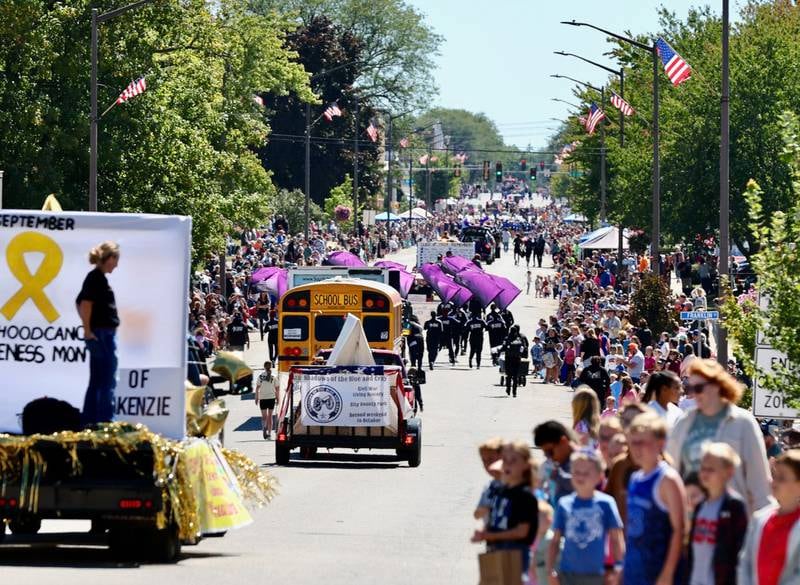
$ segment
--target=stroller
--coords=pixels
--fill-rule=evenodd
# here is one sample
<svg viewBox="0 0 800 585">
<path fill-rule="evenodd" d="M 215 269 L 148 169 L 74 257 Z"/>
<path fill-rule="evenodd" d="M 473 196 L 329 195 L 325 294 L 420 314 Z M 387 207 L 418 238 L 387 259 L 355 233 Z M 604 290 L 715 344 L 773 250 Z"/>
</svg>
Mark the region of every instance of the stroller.
<svg viewBox="0 0 800 585">
<path fill-rule="evenodd" d="M 529 373 L 530 361 L 528 358 L 521 358 L 517 381 L 518 386 L 526 386 L 526 379 Z M 499 357 L 500 385 L 505 386 L 505 360 L 502 354 Z"/>
</svg>

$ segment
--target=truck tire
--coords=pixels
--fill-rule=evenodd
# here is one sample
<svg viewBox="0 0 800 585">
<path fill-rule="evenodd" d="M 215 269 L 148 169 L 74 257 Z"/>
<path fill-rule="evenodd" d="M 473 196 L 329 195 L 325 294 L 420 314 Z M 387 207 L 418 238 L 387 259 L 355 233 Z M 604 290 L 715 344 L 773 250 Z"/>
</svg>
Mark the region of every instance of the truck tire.
<svg viewBox="0 0 800 585">
<path fill-rule="evenodd" d="M 167 528 L 161 529 L 155 529 L 149 534 L 150 538 L 148 548 L 148 556 L 151 561 L 155 563 L 164 564 L 175 563 L 180 555 L 181 549 L 181 543 L 178 532 L 178 527 L 173 521 Z"/>
<path fill-rule="evenodd" d="M 41 518 L 34 515 L 21 515 L 10 521 L 9 526 L 12 533 L 16 535 L 32 535 L 38 533 L 41 527 Z"/>
<path fill-rule="evenodd" d="M 419 435 L 415 444 L 413 448 L 408 451 L 408 459 L 409 467 L 414 468 L 419 467 L 421 463 L 421 449 L 422 451 L 421 435 Z"/>
<path fill-rule="evenodd" d="M 286 446 L 276 444 L 275 450 L 276 464 L 283 466 L 289 465 L 290 459 L 290 449 Z"/>
</svg>

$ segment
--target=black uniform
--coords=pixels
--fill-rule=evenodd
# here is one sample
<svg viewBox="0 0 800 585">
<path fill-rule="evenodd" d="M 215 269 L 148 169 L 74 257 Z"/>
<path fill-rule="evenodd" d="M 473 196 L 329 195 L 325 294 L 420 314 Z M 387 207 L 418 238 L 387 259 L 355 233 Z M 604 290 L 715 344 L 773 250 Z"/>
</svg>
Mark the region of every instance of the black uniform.
<svg viewBox="0 0 800 585">
<path fill-rule="evenodd" d="M 422 369 L 422 365 L 424 348 L 424 334 L 423 329 L 417 321 L 411 321 L 409 325 L 410 333 L 408 337 L 408 343 L 409 355 L 412 367 L 419 369 Z"/>
<path fill-rule="evenodd" d="M 483 351 L 484 332 L 487 328 L 486 322 L 477 315 L 474 315 L 467 323 L 466 329 L 469 336 L 469 344 L 470 348 L 469 355 L 469 367 L 472 367 L 473 356 L 476 358 L 477 368 L 480 368 L 482 349 Z"/>
<path fill-rule="evenodd" d="M 505 325 L 505 336 L 507 336 L 509 332 L 511 327 L 515 324 L 515 320 L 512 313 L 507 309 L 503 309 L 500 313 L 504 321 Z"/>
<path fill-rule="evenodd" d="M 266 322 L 265 328 L 267 332 L 267 336 L 269 359 L 274 364 L 278 354 L 278 331 L 279 325 L 277 317 L 273 316 Z"/>
<path fill-rule="evenodd" d="M 526 353 L 527 340 L 519 333 L 512 333 L 506 339 L 501 350 L 505 352 L 504 370 L 505 368 L 506 395 L 510 395 L 517 396 L 517 386 L 521 359 Z"/>
<path fill-rule="evenodd" d="M 493 311 L 486 317 L 486 322 L 489 334 L 489 340 L 491 348 L 499 347 L 502 344 L 506 334 L 506 324 L 500 313 Z M 497 365 L 498 361 L 496 355 L 492 355 L 493 364 Z"/>
<path fill-rule="evenodd" d="M 426 332 L 426 341 L 428 352 L 429 367 L 432 369 L 437 357 L 442 336 L 443 325 L 440 319 L 436 317 L 432 317 L 425 323 L 424 328 Z"/>
<path fill-rule="evenodd" d="M 467 332 L 466 330 L 467 316 L 463 309 L 458 308 L 450 315 L 452 329 L 454 350 L 456 355 L 460 353 L 463 355 L 466 349 L 466 340 Z"/>
<path fill-rule="evenodd" d="M 534 252 L 535 258 L 539 268 L 541 268 L 542 264 L 543 256 L 545 249 L 545 242 L 544 238 L 541 234 L 537 239 L 534 245 Z"/>
<path fill-rule="evenodd" d="M 449 361 L 451 365 L 455 364 L 454 341 L 454 330 L 453 319 L 449 312 L 441 317 L 442 329 L 442 334 L 440 342 L 440 348 L 448 350 Z"/>
</svg>

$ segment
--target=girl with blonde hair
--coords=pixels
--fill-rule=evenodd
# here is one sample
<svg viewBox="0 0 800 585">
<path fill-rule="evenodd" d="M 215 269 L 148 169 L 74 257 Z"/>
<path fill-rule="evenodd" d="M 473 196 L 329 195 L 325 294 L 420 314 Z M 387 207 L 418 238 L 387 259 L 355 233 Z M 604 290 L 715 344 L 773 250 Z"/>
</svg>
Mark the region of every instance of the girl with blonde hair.
<svg viewBox="0 0 800 585">
<path fill-rule="evenodd" d="M 594 448 L 597 448 L 597 441 L 600 422 L 600 407 L 599 400 L 596 393 L 589 386 L 580 386 L 576 392 L 572 400 L 573 428 L 579 439 L 580 444 Z"/>
</svg>

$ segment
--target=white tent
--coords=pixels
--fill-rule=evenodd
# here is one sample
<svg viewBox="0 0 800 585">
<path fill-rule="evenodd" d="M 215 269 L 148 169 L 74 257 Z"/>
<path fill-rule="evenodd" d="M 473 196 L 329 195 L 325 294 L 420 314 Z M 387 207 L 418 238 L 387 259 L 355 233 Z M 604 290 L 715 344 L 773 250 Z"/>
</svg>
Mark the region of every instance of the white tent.
<svg viewBox="0 0 800 585">
<path fill-rule="evenodd" d="M 619 241 L 619 228 L 615 227 L 609 227 L 596 231 L 601 233 L 595 233 L 594 237 L 583 241 L 580 245 L 581 249 L 586 250 L 614 250 L 618 249 Z M 624 250 L 629 248 L 627 235 L 623 230 L 622 246 Z"/>
<path fill-rule="evenodd" d="M 432 217 L 432 214 L 424 209 L 419 207 L 415 207 L 415 208 L 402 212 L 399 217 L 403 220 L 413 219 L 414 220 L 424 220 Z"/>
<path fill-rule="evenodd" d="M 586 223 L 587 219 L 584 215 L 576 213 L 572 213 L 564 217 L 563 221 L 569 223 Z"/>
</svg>

